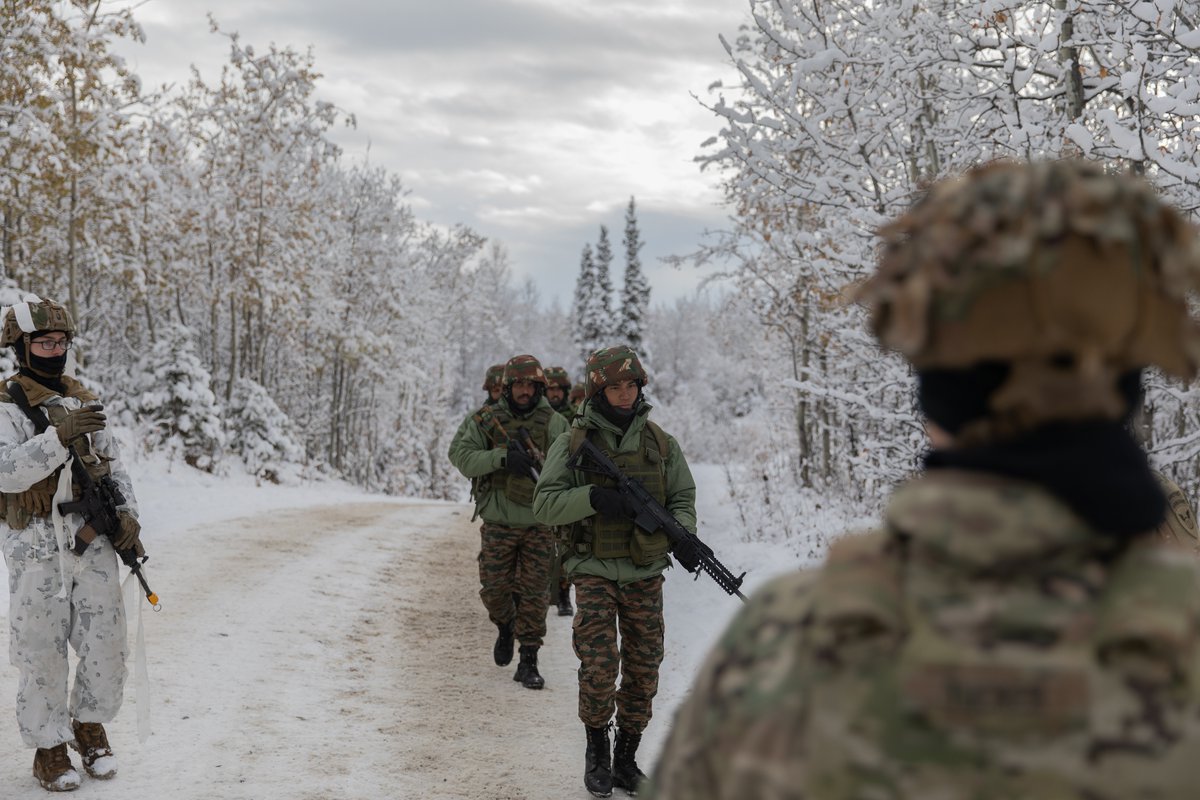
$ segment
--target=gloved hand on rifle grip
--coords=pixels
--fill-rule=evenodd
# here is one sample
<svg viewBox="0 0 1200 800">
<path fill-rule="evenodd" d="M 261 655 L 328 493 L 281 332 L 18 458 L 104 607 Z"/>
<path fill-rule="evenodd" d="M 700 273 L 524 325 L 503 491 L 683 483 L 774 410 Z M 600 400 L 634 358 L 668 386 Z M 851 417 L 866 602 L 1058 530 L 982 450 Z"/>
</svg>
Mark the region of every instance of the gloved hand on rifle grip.
<svg viewBox="0 0 1200 800">
<path fill-rule="evenodd" d="M 56 432 L 60 441 L 64 446 L 68 446 L 79 437 L 105 429 L 106 417 L 102 412 L 102 406 L 95 404 L 70 411 L 55 427 Z"/>
<path fill-rule="evenodd" d="M 505 459 L 505 469 L 509 472 L 515 475 L 525 477 L 531 477 L 531 470 L 534 466 L 532 458 L 525 453 L 517 449 L 515 443 L 510 443 Z"/>
<path fill-rule="evenodd" d="M 632 500 L 618 490 L 594 485 L 590 488 L 589 501 L 599 515 L 614 517 L 633 517 L 635 513 Z"/>
<path fill-rule="evenodd" d="M 686 570 L 691 573 L 695 573 L 700 565 L 700 551 L 691 539 L 680 539 L 673 547 L 672 552 L 677 562 Z"/>
<path fill-rule="evenodd" d="M 118 511 L 119 530 L 114 539 L 114 547 L 119 551 L 140 547 L 140 533 L 141 527 L 139 522 L 133 515 L 126 511 Z"/>
</svg>

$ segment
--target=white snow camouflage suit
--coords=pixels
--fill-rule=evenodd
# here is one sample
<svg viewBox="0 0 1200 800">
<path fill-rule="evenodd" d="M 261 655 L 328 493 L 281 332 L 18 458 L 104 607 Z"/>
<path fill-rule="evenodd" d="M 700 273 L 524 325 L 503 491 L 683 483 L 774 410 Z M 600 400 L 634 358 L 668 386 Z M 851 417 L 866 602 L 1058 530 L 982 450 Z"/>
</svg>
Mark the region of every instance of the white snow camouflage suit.
<svg viewBox="0 0 1200 800">
<path fill-rule="evenodd" d="M 51 516 L 33 516 L 24 528 L 16 531 L 0 516 L 2 547 L 9 574 L 10 661 L 19 671 L 16 711 L 22 740 L 28 747 L 49 748 L 74 738 L 69 720 L 106 723 L 112 720 L 121 706 L 127 671 L 126 621 L 115 550 L 107 537 L 97 537 L 80 557 L 69 549 L 84 519 L 72 513 L 63 517 L 62 548 Z M 18 494 L 65 466 L 69 454 L 52 427 L 37 435 L 32 423 L 14 402 L 0 402 L 0 492 Z M 109 461 L 111 475 L 127 502 L 121 509 L 137 515 L 131 483 L 120 461 L 115 440 L 106 428 L 90 436 L 94 453 Z M 45 408 L 58 404 L 69 410 L 82 406 L 79 398 L 46 393 Z M 74 685 L 68 698 L 68 643 L 78 655 Z M 30 401 L 36 406 L 40 399 L 30 392 Z M 59 474 L 70 480 L 69 468 Z"/>
</svg>

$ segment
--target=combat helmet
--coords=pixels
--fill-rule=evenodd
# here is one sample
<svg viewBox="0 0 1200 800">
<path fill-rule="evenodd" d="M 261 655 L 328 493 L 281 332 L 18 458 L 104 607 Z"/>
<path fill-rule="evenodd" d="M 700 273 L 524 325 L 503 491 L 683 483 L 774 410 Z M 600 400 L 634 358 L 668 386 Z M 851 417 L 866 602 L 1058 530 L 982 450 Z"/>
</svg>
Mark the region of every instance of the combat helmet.
<svg viewBox="0 0 1200 800">
<path fill-rule="evenodd" d="M 570 392 L 571 388 L 571 382 L 568 374 L 565 368 L 560 366 L 545 368 L 545 376 L 548 384 L 560 386 L 564 392 Z"/>
<path fill-rule="evenodd" d="M 532 355 L 525 354 L 512 357 L 504 366 L 502 382 L 504 387 L 510 387 L 516 380 L 528 380 L 545 387 L 547 383 L 546 375 L 538 359 Z"/>
<path fill-rule="evenodd" d="M 482 389 L 489 392 L 493 389 L 500 388 L 503 384 L 503 378 L 505 365 L 501 363 L 492 365 L 487 369 Z"/>
<path fill-rule="evenodd" d="M 606 386 L 610 384 L 626 380 L 634 380 L 641 388 L 647 384 L 647 375 L 635 351 L 625 345 L 596 350 L 587 359 L 586 370 L 585 396 L 589 399 Z"/>
<path fill-rule="evenodd" d="M 907 212 L 879 230 L 882 243 L 877 271 L 856 293 L 869 306 L 872 329 L 882 344 L 903 354 L 919 370 L 961 370 L 983 363 L 1004 363 L 1005 377 L 988 398 L 988 422 L 994 435 L 1017 432 L 1051 420 L 1119 419 L 1129 408 L 1118 386 L 1123 377 L 1152 365 L 1181 378 L 1192 378 L 1200 364 L 1200 328 L 1188 313 L 1186 294 L 1200 287 L 1200 257 L 1195 230 L 1142 179 L 1106 172 L 1100 165 L 1079 161 L 1030 163 L 996 162 L 933 185 Z"/>
<path fill-rule="evenodd" d="M 0 308 L 0 346 L 13 346 L 20 342 L 24 342 L 27 353 L 30 334 L 54 331 L 65 333 L 73 337 L 76 330 L 73 320 L 68 310 L 62 305 L 52 301 L 44 300 L 33 294 L 27 294 L 20 303 Z"/>
</svg>

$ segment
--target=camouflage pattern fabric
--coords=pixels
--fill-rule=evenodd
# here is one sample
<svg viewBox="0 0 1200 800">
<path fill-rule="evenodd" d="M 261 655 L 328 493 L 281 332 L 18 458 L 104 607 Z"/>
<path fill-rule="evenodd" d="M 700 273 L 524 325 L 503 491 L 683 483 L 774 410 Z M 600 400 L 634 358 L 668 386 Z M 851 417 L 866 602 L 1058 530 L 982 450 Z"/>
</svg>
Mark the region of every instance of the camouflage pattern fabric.
<svg viewBox="0 0 1200 800">
<path fill-rule="evenodd" d="M 1143 536 L 1120 550 L 1047 492 L 1031 484 L 972 473 L 938 470 L 894 493 L 880 533 L 845 537 L 836 542 L 823 569 L 778 578 L 756 594 L 723 635 L 679 714 L 654 772 L 650 797 L 694 800 L 934 798 L 1109 800 L 1194 797 L 1200 746 L 1200 566 L 1183 550 L 1154 536 Z"/>
<path fill-rule="evenodd" d="M 39 331 L 56 331 L 74 335 L 75 328 L 72 318 L 65 307 L 53 301 L 42 300 L 35 295 L 27 295 L 22 302 L 0 310 L 2 321 L 0 328 L 0 346 L 10 346 L 21 339 L 27 334 Z"/>
<path fill-rule="evenodd" d="M 644 386 L 647 382 L 648 376 L 635 351 L 624 345 L 596 350 L 588 358 L 586 364 L 586 373 L 585 396 L 590 398 L 607 385 L 626 380 L 633 380 Z"/>
<path fill-rule="evenodd" d="M 560 366 L 545 367 L 545 376 L 548 384 L 560 386 L 565 392 L 569 393 L 572 385 L 568 374 L 565 368 Z"/>
<path fill-rule="evenodd" d="M 547 629 L 546 619 L 548 607 L 548 575 L 556 552 L 553 534 L 545 527 L 515 528 L 486 523 L 481 528 L 481 548 L 478 558 L 481 589 L 480 596 L 492 622 L 500 624 L 513 620 L 515 637 L 523 645 L 541 646 Z"/>
<path fill-rule="evenodd" d="M 99 537 L 81 556 L 61 551 L 50 516 L 34 515 L 19 530 L 0 523 L 3 552 L 10 576 L 10 661 L 18 670 L 17 716 L 23 742 L 29 747 L 51 747 L 72 739 L 71 718 L 87 722 L 110 722 L 120 708 L 126 676 L 125 614 L 118 581 L 118 561 L 109 541 Z M 64 465 L 69 455 L 52 428 L 36 435 L 32 423 L 13 402 L 0 402 L 0 493 L 15 495 L 44 480 Z M 123 509 L 136 517 L 137 509 L 132 486 L 111 432 L 106 429 L 90 435 L 92 450 L 110 464 L 111 476 L 128 503 Z M 29 398 L 45 407 L 54 418 L 57 408 L 76 409 L 82 405 L 80 397 L 48 394 Z M 74 686 L 68 698 L 68 644 L 78 653 Z M 64 518 L 67 540 L 71 542 L 84 520 L 73 513 Z"/>
<path fill-rule="evenodd" d="M 1200 549 L 1200 532 L 1197 528 L 1197 522 L 1191 503 L 1178 485 L 1161 473 L 1155 472 L 1155 476 L 1167 498 L 1168 508 L 1167 516 L 1158 532 L 1164 538 L 1189 548 L 1194 551 Z"/>
<path fill-rule="evenodd" d="M 545 386 L 547 382 L 546 375 L 537 358 L 531 355 L 526 354 L 512 357 L 504 366 L 503 381 L 503 386 L 509 386 L 517 380 L 528 380 Z"/>
<path fill-rule="evenodd" d="M 500 388 L 503 384 L 503 379 L 505 364 L 496 364 L 491 366 L 487 369 L 482 387 L 483 391 L 489 391 L 494 388 Z"/>
<path fill-rule="evenodd" d="M 623 585 L 597 576 L 577 574 L 573 576 L 577 609 L 573 625 L 573 646 L 579 661 L 579 718 L 588 727 L 605 727 L 616 713 L 617 728 L 636 733 L 644 732 L 652 716 L 652 701 L 658 690 L 659 667 L 664 657 L 663 579 L 661 575 Z"/>
</svg>

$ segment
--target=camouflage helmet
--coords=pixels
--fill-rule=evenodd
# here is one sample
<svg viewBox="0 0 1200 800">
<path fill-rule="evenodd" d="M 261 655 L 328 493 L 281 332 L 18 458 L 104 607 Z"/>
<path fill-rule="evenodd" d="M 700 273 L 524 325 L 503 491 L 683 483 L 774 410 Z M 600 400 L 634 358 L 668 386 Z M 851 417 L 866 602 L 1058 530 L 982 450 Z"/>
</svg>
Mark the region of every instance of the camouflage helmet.
<svg viewBox="0 0 1200 800">
<path fill-rule="evenodd" d="M 576 383 L 571 387 L 568 400 L 572 403 L 577 403 L 583 400 L 585 396 L 585 385 L 582 383 Z"/>
<path fill-rule="evenodd" d="M 527 354 L 512 357 L 504 366 L 502 382 L 505 387 L 511 386 L 516 380 L 528 380 L 545 386 L 547 383 L 546 376 L 537 358 Z"/>
<path fill-rule="evenodd" d="M 76 330 L 72 317 L 65 307 L 53 301 L 43 300 L 35 295 L 31 294 L 25 296 L 21 302 L 0 309 L 0 346 L 10 346 L 36 332 L 57 331 L 73 336 Z"/>
<path fill-rule="evenodd" d="M 565 392 L 569 392 L 571 388 L 571 382 L 567 371 L 560 365 L 555 367 L 549 367 L 545 368 L 545 376 L 549 385 L 557 385 Z"/>
<path fill-rule="evenodd" d="M 594 351 L 588 358 L 586 364 L 586 373 L 585 396 L 590 398 L 607 385 L 626 380 L 635 380 L 641 387 L 647 383 L 647 375 L 636 353 L 626 344 Z"/>
<path fill-rule="evenodd" d="M 487 369 L 482 388 L 485 391 L 490 391 L 495 388 L 502 387 L 505 364 L 494 364 Z"/>
<path fill-rule="evenodd" d="M 1200 286 L 1200 254 L 1194 229 L 1141 179 L 1106 173 L 1103 167 L 1078 160 L 1027 164 L 997 161 L 935 184 L 907 212 L 879 230 L 882 243 L 877 271 L 856 293 L 869 307 L 873 331 L 883 345 L 899 351 L 918 369 L 962 369 L 991 360 L 1009 364 L 1009 373 L 989 399 L 989 413 L 1015 431 L 1052 419 L 1119 418 L 1128 408 L 1116 385 L 1119 375 L 1151 365 L 1182 378 L 1192 378 L 1200 364 L 1200 328 L 1188 313 L 1186 294 Z"/>
</svg>

